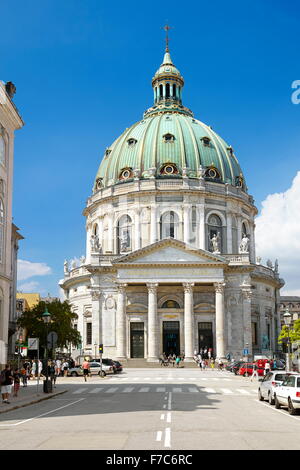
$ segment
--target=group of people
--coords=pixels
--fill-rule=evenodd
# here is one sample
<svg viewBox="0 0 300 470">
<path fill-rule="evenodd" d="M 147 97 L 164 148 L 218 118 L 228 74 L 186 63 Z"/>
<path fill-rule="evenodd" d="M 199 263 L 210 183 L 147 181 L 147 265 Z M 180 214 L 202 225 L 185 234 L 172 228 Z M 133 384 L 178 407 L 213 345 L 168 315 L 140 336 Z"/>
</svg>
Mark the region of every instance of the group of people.
<svg viewBox="0 0 300 470">
<path fill-rule="evenodd" d="M 47 371 L 41 360 L 25 360 L 20 367 L 11 367 L 8 363 L 0 374 L 0 383 L 2 398 L 2 403 L 9 404 L 9 397 L 11 394 L 13 388 L 13 396 L 17 398 L 21 382 L 23 386 L 27 388 L 28 380 L 33 379 L 38 379 L 42 376 L 47 376 Z M 48 361 L 48 376 L 55 389 L 57 376 L 67 376 L 69 368 L 74 366 L 75 364 L 73 360 L 65 360 L 57 359 Z"/>
<path fill-rule="evenodd" d="M 178 355 L 174 354 L 176 353 L 171 353 L 168 355 L 167 356 L 164 352 L 159 358 L 160 365 L 163 366 L 168 366 L 172 364 L 173 367 L 178 367 L 180 366 L 180 362 L 183 362 L 184 360 L 184 354 Z"/>
</svg>

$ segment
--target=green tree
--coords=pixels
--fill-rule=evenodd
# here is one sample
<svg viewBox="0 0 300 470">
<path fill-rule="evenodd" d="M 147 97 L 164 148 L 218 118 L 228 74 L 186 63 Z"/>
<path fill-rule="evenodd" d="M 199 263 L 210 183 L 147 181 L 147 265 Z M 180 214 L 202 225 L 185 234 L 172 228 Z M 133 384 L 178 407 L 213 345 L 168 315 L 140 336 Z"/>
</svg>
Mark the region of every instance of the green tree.
<svg viewBox="0 0 300 470">
<path fill-rule="evenodd" d="M 292 328 L 288 329 L 289 328 L 285 325 L 284 325 L 279 335 L 278 339 L 278 343 L 283 344 L 281 343 L 286 343 L 289 335 L 290 339 L 291 344 L 292 343 L 298 341 L 300 341 L 300 318 L 293 323 Z"/>
<path fill-rule="evenodd" d="M 55 300 L 51 302 L 40 301 L 37 305 L 25 311 L 20 317 L 17 322 L 19 326 L 23 328 L 26 332 L 26 337 L 40 338 L 40 345 L 44 347 L 46 342 L 46 328 L 43 319 L 43 314 L 45 311 L 46 307 L 51 315 L 51 319 L 48 328 L 48 332 L 56 332 L 58 336 L 56 347 L 59 348 L 66 348 L 71 342 L 74 346 L 78 346 L 81 342 L 80 333 L 72 327 L 72 321 L 78 318 L 77 314 L 72 312 L 70 304 L 66 301 Z"/>
</svg>

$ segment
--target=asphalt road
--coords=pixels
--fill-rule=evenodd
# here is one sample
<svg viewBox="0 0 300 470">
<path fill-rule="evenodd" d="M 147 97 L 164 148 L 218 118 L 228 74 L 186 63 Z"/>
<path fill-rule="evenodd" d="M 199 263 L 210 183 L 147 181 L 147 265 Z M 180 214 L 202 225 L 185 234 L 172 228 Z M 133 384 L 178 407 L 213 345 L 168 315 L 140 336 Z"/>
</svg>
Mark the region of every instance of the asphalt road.
<svg viewBox="0 0 300 470">
<path fill-rule="evenodd" d="M 259 450 L 264 449 L 277 450 L 300 449 L 299 433 L 300 429 L 300 416 L 290 416 L 285 409 L 277 410 L 265 402 L 259 402 L 257 398 L 257 380 L 251 383 L 249 378 L 238 377 L 224 371 L 201 371 L 197 369 L 163 368 L 156 369 L 127 369 L 121 374 L 102 379 L 97 376 L 90 378 L 86 384 L 82 377 L 59 378 L 57 388 L 68 389 L 66 393 L 55 398 L 0 415 L 0 449 L 67 450 L 91 449 L 120 450 L 224 450 Z"/>
</svg>

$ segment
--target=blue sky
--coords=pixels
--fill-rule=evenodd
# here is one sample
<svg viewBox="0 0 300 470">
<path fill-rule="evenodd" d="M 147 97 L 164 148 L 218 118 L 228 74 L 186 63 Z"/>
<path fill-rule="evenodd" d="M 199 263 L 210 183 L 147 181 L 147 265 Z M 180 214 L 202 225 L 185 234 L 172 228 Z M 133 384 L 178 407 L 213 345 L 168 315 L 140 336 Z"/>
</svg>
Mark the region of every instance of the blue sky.
<svg viewBox="0 0 300 470">
<path fill-rule="evenodd" d="M 79 258 L 85 251 L 85 221 L 82 212 L 105 148 L 129 126 L 142 118 L 142 112 L 152 104 L 153 97 L 151 79 L 162 60 L 164 49 L 164 33 L 162 26 L 168 21 L 173 28 L 170 33 L 170 47 L 172 59 L 185 78 L 183 102 L 193 110 L 196 118 L 210 125 L 233 147 L 243 169 L 249 189 L 259 210 L 269 195 L 288 192 L 299 169 L 300 127 L 300 106 L 291 102 L 292 82 L 300 78 L 299 45 L 300 7 L 296 1 L 265 0 L 200 2 L 196 1 L 163 3 L 128 1 L 103 2 L 99 0 L 25 1 L 16 0 L 12 6 L 6 2 L 1 4 L 1 47 L 0 80 L 14 82 L 18 90 L 14 100 L 26 124 L 16 135 L 13 209 L 14 221 L 25 238 L 20 244 L 19 258 L 28 262 L 42 264 L 43 277 L 32 275 L 20 280 L 19 286 L 30 285 L 43 294 L 58 295 L 58 280 L 63 277 L 63 259 Z M 273 246 L 276 241 L 269 232 Z"/>
</svg>

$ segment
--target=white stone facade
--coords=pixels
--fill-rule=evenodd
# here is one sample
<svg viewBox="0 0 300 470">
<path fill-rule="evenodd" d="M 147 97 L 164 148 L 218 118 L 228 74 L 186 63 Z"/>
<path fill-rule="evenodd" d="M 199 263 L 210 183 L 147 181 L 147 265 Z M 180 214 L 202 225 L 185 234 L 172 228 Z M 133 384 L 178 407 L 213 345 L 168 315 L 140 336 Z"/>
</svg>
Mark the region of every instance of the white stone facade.
<svg viewBox="0 0 300 470">
<path fill-rule="evenodd" d="M 139 356 L 155 362 L 166 349 L 168 333 L 168 322 L 174 322 L 170 335 L 175 335 L 176 353 L 183 352 L 188 360 L 202 347 L 212 347 L 214 357 L 225 357 L 229 353 L 236 358 L 242 357 L 244 348 L 249 349 L 249 354 L 261 353 L 263 349 L 273 352 L 277 351 L 276 337 L 279 332 L 279 319 L 277 305 L 279 290 L 282 284 L 276 271 L 255 262 L 254 219 L 257 211 L 250 196 L 233 186 L 207 182 L 200 178 L 186 181 L 143 181 L 139 180 L 98 190 L 89 200 L 85 212 L 87 219 L 87 251 L 83 265 L 66 270 L 64 279 L 60 284 L 78 316 L 77 326 L 82 336 L 82 354 L 98 357 L 98 344 L 104 344 L 104 356 L 123 359 Z M 213 248 L 210 244 L 210 216 L 217 216 L 220 221 L 220 254 L 213 253 Z M 130 241 L 121 253 L 118 238 L 118 223 L 123 216 L 129 216 L 128 230 Z M 171 237 L 163 238 L 162 216 L 171 210 L 177 215 Z M 239 253 L 242 234 L 245 226 L 250 239 L 249 252 Z M 91 247 L 90 238 L 95 233 L 99 241 L 97 248 Z M 262 344 L 264 335 L 268 337 L 269 345 Z M 80 351 L 74 351 L 73 356 L 79 355 Z"/>
<path fill-rule="evenodd" d="M 16 275 L 15 262 L 16 264 L 16 257 L 14 252 L 16 249 L 15 245 L 18 239 L 23 238 L 16 234 L 12 222 L 12 198 L 13 176 L 14 146 L 14 133 L 16 129 L 20 129 L 23 125 L 22 120 L 12 101 L 12 97 L 11 92 L 14 87 L 11 83 L 5 84 L 0 81 L 0 365 L 5 364 L 7 360 L 9 343 L 9 329 L 10 323 L 13 319 L 12 307 L 15 311 L 15 299 L 12 303 L 12 298 L 15 293 Z"/>
</svg>

